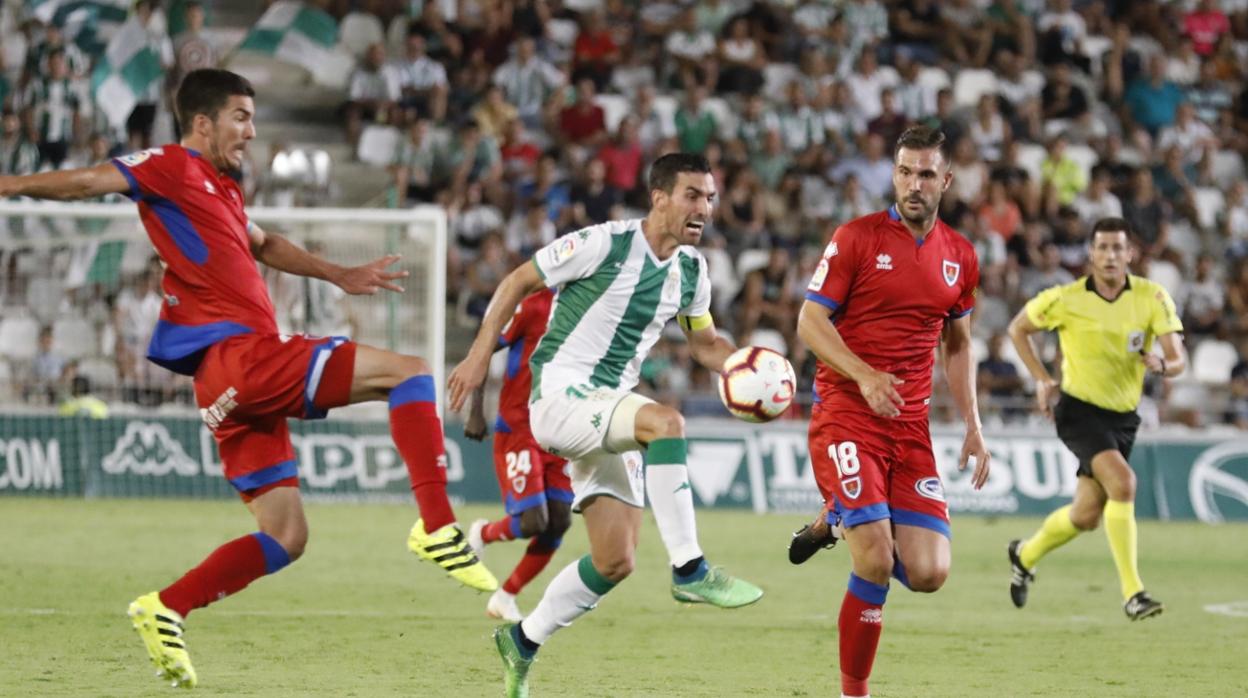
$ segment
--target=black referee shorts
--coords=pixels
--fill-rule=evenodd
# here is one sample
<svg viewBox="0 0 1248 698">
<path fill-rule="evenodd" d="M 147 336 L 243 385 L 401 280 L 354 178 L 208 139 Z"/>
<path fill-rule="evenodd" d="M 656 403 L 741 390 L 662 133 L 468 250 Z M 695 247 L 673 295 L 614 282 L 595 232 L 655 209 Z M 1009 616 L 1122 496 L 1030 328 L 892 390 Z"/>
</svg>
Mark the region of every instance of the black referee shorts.
<svg viewBox="0 0 1248 698">
<path fill-rule="evenodd" d="M 1108 410 L 1073 397 L 1063 392 L 1054 410 L 1054 415 L 1057 433 L 1060 439 L 1079 459 L 1078 476 L 1093 477 L 1091 466 L 1093 457 L 1104 450 L 1118 450 L 1128 461 L 1141 420 L 1136 412 L 1117 412 Z"/>
</svg>

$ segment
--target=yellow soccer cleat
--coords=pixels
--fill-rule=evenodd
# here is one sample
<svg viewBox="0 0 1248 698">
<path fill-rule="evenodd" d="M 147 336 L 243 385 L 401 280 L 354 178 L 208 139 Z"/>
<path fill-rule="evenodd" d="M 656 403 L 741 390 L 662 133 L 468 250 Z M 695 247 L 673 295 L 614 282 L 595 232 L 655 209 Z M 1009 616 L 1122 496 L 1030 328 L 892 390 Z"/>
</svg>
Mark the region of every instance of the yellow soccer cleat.
<svg viewBox="0 0 1248 698">
<path fill-rule="evenodd" d="M 426 533 L 422 520 L 418 520 L 411 529 L 407 543 L 409 550 L 424 560 L 437 564 L 455 580 L 468 587 L 481 592 L 492 592 L 498 589 L 498 581 L 476 555 L 463 532 L 453 522 L 431 533 Z"/>
<path fill-rule="evenodd" d="M 172 682 L 173 687 L 192 688 L 197 685 L 197 675 L 190 661 L 183 636 L 183 619 L 180 614 L 166 607 L 161 601 L 157 592 L 152 592 L 139 597 L 129 605 L 128 614 L 134 627 L 144 644 L 151 660 L 156 667 L 158 677 Z"/>
</svg>

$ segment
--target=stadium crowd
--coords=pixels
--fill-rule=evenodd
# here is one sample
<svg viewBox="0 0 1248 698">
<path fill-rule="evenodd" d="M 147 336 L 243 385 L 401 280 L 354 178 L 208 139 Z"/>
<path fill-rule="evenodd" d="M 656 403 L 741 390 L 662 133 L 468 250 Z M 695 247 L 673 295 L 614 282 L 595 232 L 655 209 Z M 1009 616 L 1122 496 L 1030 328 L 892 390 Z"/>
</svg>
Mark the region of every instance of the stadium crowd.
<svg viewBox="0 0 1248 698">
<path fill-rule="evenodd" d="M 497 283 L 511 267 L 560 234 L 612 218 L 642 215 L 648 203 L 645 165 L 663 153 L 680 150 L 704 153 L 714 166 L 721 201 L 703 245 L 714 282 L 716 321 L 740 343 L 770 345 L 788 354 L 809 386 L 815 362 L 794 335 L 796 313 L 825 242 L 838 224 L 891 204 L 892 142 L 909 123 L 939 125 L 952 145 L 953 184 L 941 216 L 975 244 L 983 275 L 973 324 L 981 357 L 979 382 L 990 420 L 1026 419 L 1028 379 L 1003 332 L 1027 297 L 1084 273 L 1090 224 L 1104 216 L 1122 216 L 1140 240 L 1134 272 L 1164 284 L 1180 308 L 1193 367 L 1184 378 L 1148 384 L 1145 421 L 1248 426 L 1248 98 L 1248 1 L 1004 0 L 875 0 L 632 2 L 620 0 L 311 1 L 338 19 L 341 37 L 359 51 L 340 111 L 344 141 L 363 149 L 370 129 L 398 130 L 390 171 L 399 204 L 437 203 L 451 216 L 450 302 L 466 325 L 480 316 Z M 0 80 L 5 125 L 0 138 L 0 174 L 87 163 L 145 144 L 142 130 L 114 134 L 96 127 L 83 81 L 87 62 L 51 28 L 22 23 L 29 49 L 15 81 Z M 718 411 L 711 376 L 695 366 L 677 333 L 660 343 L 643 369 L 645 386 L 694 415 Z M 78 308 L 96 303 L 118 337 L 127 334 L 118 318 L 138 313 L 113 289 L 73 299 Z M 11 264 L 0 271 L 12 305 L 20 274 Z M 182 53 L 171 50 L 169 90 L 175 85 Z M 145 276 L 127 285 L 130 295 L 143 299 Z M 949 417 L 950 405 L 935 404 L 936 418 Z M 1057 360 L 1055 340 L 1044 355 Z"/>
</svg>

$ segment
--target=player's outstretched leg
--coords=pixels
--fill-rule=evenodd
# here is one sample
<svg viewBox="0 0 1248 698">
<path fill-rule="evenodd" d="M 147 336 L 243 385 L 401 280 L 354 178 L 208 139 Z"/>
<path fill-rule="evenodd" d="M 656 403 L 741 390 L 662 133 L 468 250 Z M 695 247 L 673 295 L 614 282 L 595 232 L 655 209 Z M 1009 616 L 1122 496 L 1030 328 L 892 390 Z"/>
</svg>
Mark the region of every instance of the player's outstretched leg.
<svg viewBox="0 0 1248 698">
<path fill-rule="evenodd" d="M 839 539 L 844 535 L 840 518 L 831 511 L 825 510 L 820 512 L 812 522 L 804 525 L 793 534 L 788 547 L 788 553 L 789 561 L 795 565 L 801 565 L 809 559 L 820 550 L 833 548 Z"/>
<path fill-rule="evenodd" d="M 298 489 L 293 481 L 280 481 L 269 491 L 244 495 L 262 530 L 231 541 L 218 548 L 202 562 L 165 589 L 140 596 L 129 605 L 128 614 L 161 678 L 172 681 L 174 685 L 189 688 L 197 684 L 197 675 L 191 663 L 183 634 L 184 619 L 192 610 L 203 607 L 241 590 L 260 577 L 279 571 L 301 556 L 307 539 L 307 530 Z"/>
<path fill-rule="evenodd" d="M 493 522 L 482 519 L 473 522 L 469 531 L 468 540 L 478 555 L 482 556 L 486 545 L 518 539 L 530 539 L 525 553 L 501 588 L 492 595 L 487 603 L 486 612 L 488 616 L 519 623 L 523 616 L 518 608 L 516 597 L 535 577 L 543 571 L 561 544 L 563 535 L 570 525 L 570 505 L 565 501 L 550 500 L 539 502 L 518 514 L 505 517 Z"/>
<path fill-rule="evenodd" d="M 763 595 L 762 589 L 742 579 L 734 577 L 719 567 L 709 566 L 697 541 L 696 521 L 686 462 L 687 442 L 683 437 L 652 440 L 647 450 L 646 481 L 647 493 L 659 530 L 671 560 L 673 580 L 671 590 L 674 600 L 689 603 L 706 603 L 722 608 L 736 608 L 757 602 Z"/>
</svg>

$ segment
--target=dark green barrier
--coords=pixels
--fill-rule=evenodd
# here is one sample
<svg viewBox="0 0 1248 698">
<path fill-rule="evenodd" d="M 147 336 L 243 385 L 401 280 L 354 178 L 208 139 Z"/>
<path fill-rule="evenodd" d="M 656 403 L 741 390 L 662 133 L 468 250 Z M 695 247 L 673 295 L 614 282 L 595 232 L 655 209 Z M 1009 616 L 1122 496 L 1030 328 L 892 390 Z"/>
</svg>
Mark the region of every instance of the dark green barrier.
<svg viewBox="0 0 1248 698">
<path fill-rule="evenodd" d="M 103 420 L 22 414 L 0 414 L 0 494 L 35 494 L 69 496 L 233 497 L 233 490 L 224 480 L 213 440 L 200 421 L 189 417 L 114 417 Z M 734 422 L 708 421 L 691 423 L 690 468 L 692 487 L 700 506 L 749 508 L 755 510 L 812 513 L 822 505 L 809 466 L 805 429 L 798 423 L 757 427 Z M 1137 445 L 1131 461 L 1138 477 L 1137 512 L 1141 517 L 1171 519 L 1248 520 L 1248 439 L 1143 439 Z M 994 462 L 991 478 L 981 491 L 972 490 L 967 473 L 956 470 L 963 435 L 940 428 L 933 431 L 933 446 L 950 508 L 955 513 L 1041 515 L 1070 500 L 1076 486 L 1076 459 L 1050 432 L 1002 432 L 988 435 Z M 330 420 L 315 422 L 290 421 L 304 490 L 312 498 L 409 500 L 406 470 L 392 444 L 387 423 Z M 447 464 L 451 495 L 455 501 L 498 502 L 490 445 L 468 441 L 454 424 L 447 439 Z"/>
</svg>

